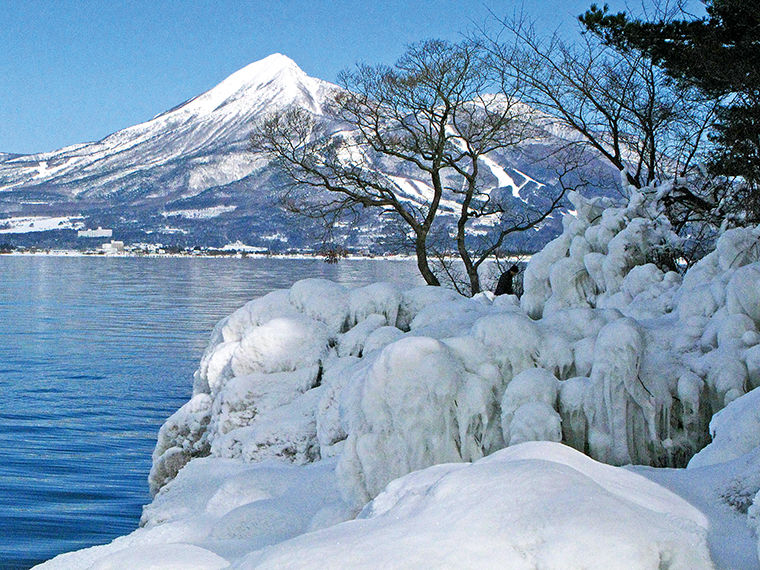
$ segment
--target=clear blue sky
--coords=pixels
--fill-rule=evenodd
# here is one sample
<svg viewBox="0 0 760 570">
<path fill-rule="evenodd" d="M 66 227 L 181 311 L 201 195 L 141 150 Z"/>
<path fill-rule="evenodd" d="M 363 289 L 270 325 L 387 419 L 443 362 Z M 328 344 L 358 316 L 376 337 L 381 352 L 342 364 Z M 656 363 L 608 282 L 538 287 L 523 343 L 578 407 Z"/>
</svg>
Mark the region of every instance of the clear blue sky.
<svg viewBox="0 0 760 570">
<path fill-rule="evenodd" d="M 114 131 L 142 122 L 214 86 L 233 72 L 276 51 L 293 58 L 307 74 L 333 82 L 339 71 L 359 61 L 391 64 L 409 43 L 428 38 L 455 39 L 487 20 L 489 8 L 499 15 L 510 14 L 521 7 L 543 27 L 575 26 L 574 18 L 591 4 L 593 0 L 342 0 L 0 0 L 0 152 L 30 153 L 54 150 L 70 144 L 100 140 Z"/>
</svg>

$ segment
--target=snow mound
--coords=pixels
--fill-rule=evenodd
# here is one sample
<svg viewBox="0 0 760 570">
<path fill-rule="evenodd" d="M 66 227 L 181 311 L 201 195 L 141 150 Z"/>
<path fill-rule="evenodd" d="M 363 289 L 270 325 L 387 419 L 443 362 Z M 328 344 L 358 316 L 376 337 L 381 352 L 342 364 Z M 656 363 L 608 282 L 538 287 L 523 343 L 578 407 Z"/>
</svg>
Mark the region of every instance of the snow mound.
<svg viewBox="0 0 760 570">
<path fill-rule="evenodd" d="M 144 508 L 141 527 L 129 535 L 118 538 L 111 543 L 61 555 L 39 566 L 42 570 L 141 569 L 213 570 L 230 567 L 231 561 L 238 560 L 249 553 L 303 534 L 345 521 L 350 515 L 337 490 L 333 462 L 324 461 L 300 467 L 277 462 L 260 462 L 248 464 L 241 461 L 208 457 L 193 460 L 170 482 L 165 485 L 152 503 Z"/>
<path fill-rule="evenodd" d="M 362 513 L 357 520 L 297 538 L 273 548 L 251 554 L 233 567 L 242 570 L 274 568 L 487 568 L 562 569 L 571 568 L 606 569 L 610 568 L 692 570 L 713 568 L 706 542 L 706 517 L 676 495 L 638 475 L 598 463 L 565 446 L 549 443 L 533 443 L 512 447 L 472 464 L 435 466 L 394 481 Z"/>
<path fill-rule="evenodd" d="M 137 546 L 126 551 L 120 551 L 102 558 L 89 569 L 92 570 L 120 570 L 128 567 L 132 570 L 186 570 L 190 568 L 194 570 L 220 570 L 229 566 L 228 561 L 213 553 L 193 545 L 183 544 L 151 545 Z"/>
</svg>

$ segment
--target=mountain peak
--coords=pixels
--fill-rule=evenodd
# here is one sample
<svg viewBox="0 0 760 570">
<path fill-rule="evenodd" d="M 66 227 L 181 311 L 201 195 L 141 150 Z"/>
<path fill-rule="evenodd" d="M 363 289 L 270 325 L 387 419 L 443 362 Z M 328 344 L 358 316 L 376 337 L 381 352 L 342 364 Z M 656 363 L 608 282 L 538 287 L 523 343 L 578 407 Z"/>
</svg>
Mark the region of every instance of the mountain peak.
<svg viewBox="0 0 760 570">
<path fill-rule="evenodd" d="M 265 84 L 281 73 L 287 71 L 300 75 L 305 76 L 305 74 L 293 60 L 286 56 L 278 53 L 274 53 L 261 60 L 252 63 L 233 73 L 219 84 L 215 89 L 223 86 L 228 83 L 238 85 L 255 86 Z"/>
<path fill-rule="evenodd" d="M 302 72 L 296 62 L 287 56 L 279 53 L 274 53 L 262 59 L 251 63 L 234 73 L 230 77 L 240 74 L 258 74 L 262 72 L 286 69 L 291 68 Z"/>
<path fill-rule="evenodd" d="M 313 100 L 320 81 L 310 78 L 293 60 L 282 54 L 276 53 L 250 64 L 230 75 L 215 87 L 190 101 L 178 109 L 196 116 L 207 115 L 236 101 L 245 101 L 247 106 L 257 107 L 256 102 L 266 100 L 270 104 L 277 100 L 287 102 L 304 98 Z"/>
<path fill-rule="evenodd" d="M 196 193 L 216 184 L 232 182 L 250 174 L 253 164 L 245 149 L 252 123 L 271 112 L 291 105 L 298 105 L 318 115 L 331 84 L 307 76 L 293 60 L 282 54 L 276 53 L 240 69 L 209 90 L 145 122 L 118 131 L 98 142 L 72 146 L 16 163 L 13 155 L 0 154 L 0 186 L 63 186 L 74 195 L 85 193 L 104 195 L 102 176 L 110 179 L 108 191 L 116 193 L 125 191 L 127 173 L 171 170 L 178 163 L 185 165 L 200 153 L 207 157 L 218 151 L 223 158 L 214 168 L 204 161 L 189 175 L 187 166 L 182 167 L 184 179 L 181 183 L 185 195 Z M 85 180 L 99 181 L 91 184 Z"/>
</svg>

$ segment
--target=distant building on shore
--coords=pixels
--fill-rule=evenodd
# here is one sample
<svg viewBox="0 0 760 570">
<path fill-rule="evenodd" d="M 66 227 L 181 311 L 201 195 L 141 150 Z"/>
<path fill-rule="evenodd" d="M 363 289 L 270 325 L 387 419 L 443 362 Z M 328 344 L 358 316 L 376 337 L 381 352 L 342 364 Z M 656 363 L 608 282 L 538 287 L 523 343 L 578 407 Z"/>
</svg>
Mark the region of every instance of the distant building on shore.
<svg viewBox="0 0 760 570">
<path fill-rule="evenodd" d="M 109 238 L 113 236 L 113 229 L 104 229 L 100 227 L 98 229 L 82 230 L 78 230 L 78 238 Z"/>
<path fill-rule="evenodd" d="M 101 249 L 106 253 L 113 253 L 111 254 L 120 253 L 124 253 L 124 241 L 117 241 L 113 240 L 109 243 L 103 244 Z"/>
</svg>

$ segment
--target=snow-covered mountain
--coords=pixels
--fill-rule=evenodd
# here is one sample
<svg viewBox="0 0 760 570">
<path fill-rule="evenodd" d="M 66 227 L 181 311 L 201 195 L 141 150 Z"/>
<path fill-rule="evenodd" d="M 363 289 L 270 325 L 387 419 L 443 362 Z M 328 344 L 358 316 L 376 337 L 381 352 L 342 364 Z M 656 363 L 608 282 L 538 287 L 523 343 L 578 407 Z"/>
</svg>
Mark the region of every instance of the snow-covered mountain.
<svg viewBox="0 0 760 570">
<path fill-rule="evenodd" d="M 237 71 L 212 89 L 146 122 L 117 132 L 98 142 L 70 146 L 54 152 L 30 155 L 0 155 L 0 211 L 6 217 L 27 215 L 84 215 L 88 226 L 106 225 L 130 234 L 165 230 L 187 235 L 193 230 L 171 222 L 184 217 L 208 222 L 222 213 L 232 213 L 244 204 L 229 192 L 223 193 L 226 200 L 207 196 L 183 208 L 180 203 L 211 189 L 221 188 L 244 179 L 261 167 L 246 149 L 250 124 L 263 113 L 284 106 L 296 104 L 318 113 L 329 83 L 308 77 L 290 58 L 275 54 Z M 256 208 L 247 207 L 248 213 L 255 215 Z M 256 184 L 246 191 L 257 192 Z"/>
<path fill-rule="evenodd" d="M 246 149 L 252 123 L 266 112 L 296 104 L 318 114 L 332 84 L 307 76 L 291 59 L 277 53 L 237 71 L 211 90 L 141 124 L 114 133 L 99 142 L 79 144 L 48 153 L 25 155 L 0 154 L 0 232 L 20 240 L 15 220 L 42 217 L 78 217 L 80 226 L 114 228 L 114 236 L 128 241 L 149 241 L 190 245 L 221 245 L 237 240 L 275 251 L 316 245 L 318 230 L 304 221 L 295 225 L 277 205 L 278 183 L 275 172 Z M 494 189 L 500 188 L 525 202 L 542 199 L 538 190 L 553 179 L 536 161 L 552 144 L 545 142 L 505 154 L 488 157 L 484 165 Z M 353 245 L 368 248 L 382 232 L 378 218 L 369 215 L 362 228 L 354 228 Z M 55 243 L 76 240 L 71 222 L 56 232 L 25 232 L 23 240 Z M 413 199 L 424 198 L 425 187 L 409 173 L 397 173 L 399 185 Z M 556 222 L 534 239 L 543 242 L 559 229 Z"/>
<path fill-rule="evenodd" d="M 72 146 L 54 152 L 17 157 L 5 162 L 0 172 L 1 190 L 7 192 L 20 188 L 47 188 L 63 197 L 113 196 L 136 186 L 134 178 L 148 177 L 157 171 L 182 165 L 186 173 L 185 179 L 176 181 L 171 190 L 182 187 L 184 195 L 218 184 L 242 178 L 254 170 L 253 160 L 244 150 L 248 124 L 263 112 L 294 103 L 319 113 L 321 99 L 328 84 L 306 76 L 294 62 L 285 56 L 275 54 L 240 70 L 209 91 L 157 116 L 150 121 L 116 132 L 99 142 Z M 144 199 L 158 194 L 170 195 L 169 187 L 162 192 L 145 194 Z"/>
</svg>

